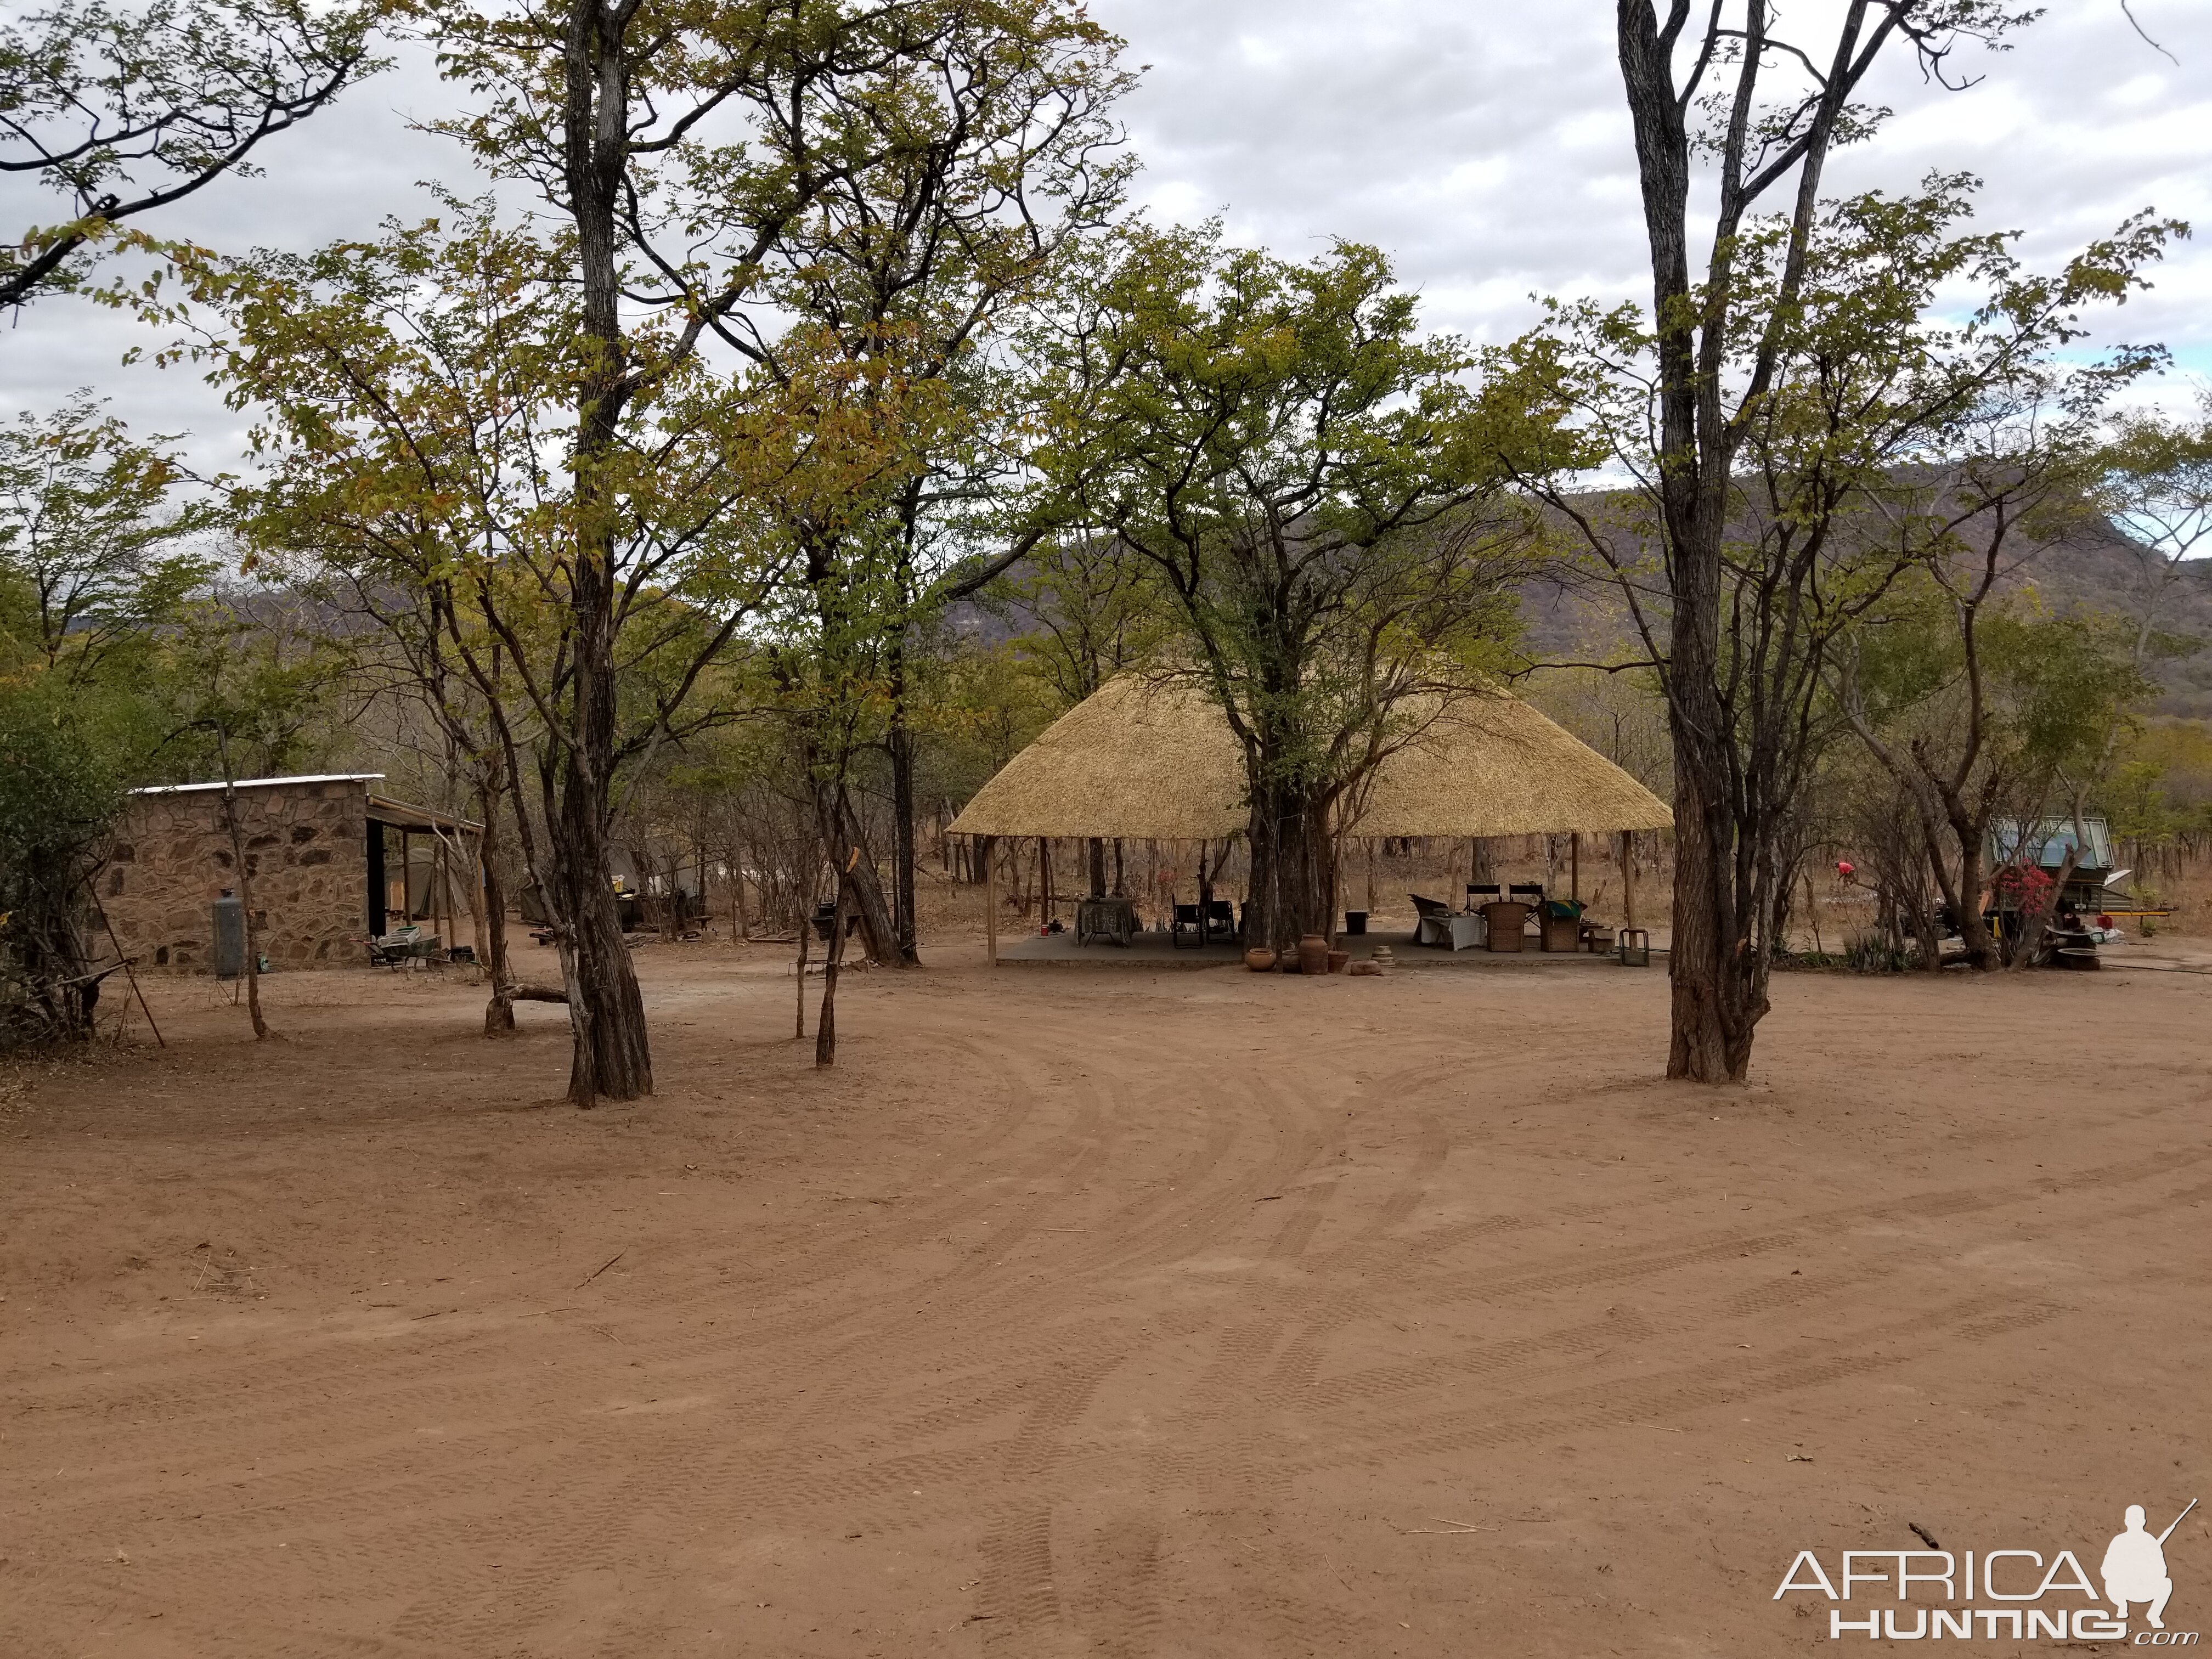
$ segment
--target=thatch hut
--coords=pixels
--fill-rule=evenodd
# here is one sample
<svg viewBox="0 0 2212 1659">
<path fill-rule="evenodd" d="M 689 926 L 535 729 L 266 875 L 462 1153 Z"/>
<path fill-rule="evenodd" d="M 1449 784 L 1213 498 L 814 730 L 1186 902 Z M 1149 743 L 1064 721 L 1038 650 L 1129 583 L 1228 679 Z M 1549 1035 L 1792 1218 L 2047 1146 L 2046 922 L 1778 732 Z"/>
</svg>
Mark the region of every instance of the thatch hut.
<svg viewBox="0 0 2212 1659">
<path fill-rule="evenodd" d="M 1646 787 L 1527 702 L 1502 691 L 1431 703 L 1409 712 L 1422 723 L 1403 745 L 1381 763 L 1341 828 L 1345 833 L 1370 836 L 1498 837 L 1543 834 L 1606 834 L 1672 827 L 1671 809 Z"/>
<path fill-rule="evenodd" d="M 951 833 L 994 837 L 1218 842 L 1243 832 L 1248 822 L 1243 750 L 1207 691 L 1188 679 L 1152 680 L 1127 674 L 1112 681 L 1058 720 L 981 788 L 949 827 Z M 1403 711 L 1412 728 L 1340 809 L 1339 833 L 1350 836 L 1471 839 L 1553 834 L 1607 834 L 1671 827 L 1669 807 L 1645 787 L 1526 702 L 1502 690 L 1413 702 Z M 992 957 L 996 960 L 994 893 L 987 890 Z"/>
<path fill-rule="evenodd" d="M 1247 823 L 1243 753 L 1219 709 L 1203 689 L 1187 680 L 1152 681 L 1125 674 L 1060 718 L 981 787 L 949 828 L 954 833 L 999 836 L 1218 840 L 1243 831 Z M 1604 833 L 1670 827 L 1669 807 L 1642 784 L 1518 697 L 1496 691 L 1416 705 L 1407 711 L 1416 729 L 1376 769 L 1339 826 L 1348 836 L 1482 838 L 1536 834 Z"/>
<path fill-rule="evenodd" d="M 1221 840 L 1246 828 L 1243 750 L 1218 709 L 1201 689 L 1184 680 L 1156 681 L 1123 674 L 1062 715 L 983 786 L 950 826 L 951 833 L 1007 837 Z"/>
</svg>

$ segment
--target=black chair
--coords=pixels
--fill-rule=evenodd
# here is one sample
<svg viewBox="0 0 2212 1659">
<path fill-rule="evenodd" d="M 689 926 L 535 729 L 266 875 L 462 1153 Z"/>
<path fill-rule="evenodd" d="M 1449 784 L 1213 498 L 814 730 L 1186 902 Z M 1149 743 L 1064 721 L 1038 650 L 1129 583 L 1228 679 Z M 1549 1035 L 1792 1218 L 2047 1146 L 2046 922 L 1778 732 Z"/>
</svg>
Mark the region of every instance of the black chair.
<svg viewBox="0 0 2212 1659">
<path fill-rule="evenodd" d="M 1185 948 L 1184 942 L 1188 935 L 1190 948 L 1202 948 L 1206 939 L 1206 926 L 1202 907 L 1197 903 L 1187 904 L 1177 903 L 1173 906 L 1170 943 L 1173 949 Z"/>
<path fill-rule="evenodd" d="M 810 921 L 817 938 L 825 943 L 830 941 L 835 925 L 836 902 L 833 899 L 819 901 L 816 910 Z M 848 939 L 854 937 L 859 927 L 860 918 L 856 909 L 848 913 L 846 919 L 846 935 Z"/>
<path fill-rule="evenodd" d="M 1234 940 L 1237 936 L 1237 923 L 1232 902 L 1226 899 L 1212 899 L 1205 902 L 1205 937 L 1206 940 Z"/>
<path fill-rule="evenodd" d="M 1507 896 L 1510 901 L 1528 902 L 1533 908 L 1540 908 L 1545 898 L 1545 889 L 1542 884 L 1514 884 L 1508 886 Z"/>
<path fill-rule="evenodd" d="M 1484 903 L 1498 900 L 1501 895 L 1501 887 L 1497 884 L 1468 884 L 1466 890 L 1468 897 L 1467 908 L 1471 912 L 1479 911 Z"/>
</svg>

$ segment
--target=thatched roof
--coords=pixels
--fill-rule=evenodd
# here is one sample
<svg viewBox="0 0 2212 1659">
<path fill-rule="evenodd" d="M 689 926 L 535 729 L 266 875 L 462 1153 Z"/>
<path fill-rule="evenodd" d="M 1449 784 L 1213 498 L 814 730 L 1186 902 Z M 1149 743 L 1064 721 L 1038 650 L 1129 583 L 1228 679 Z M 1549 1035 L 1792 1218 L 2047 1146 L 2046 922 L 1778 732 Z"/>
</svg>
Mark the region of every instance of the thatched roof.
<svg viewBox="0 0 2212 1659">
<path fill-rule="evenodd" d="M 1637 780 L 1528 703 L 1503 691 L 1455 700 L 1431 714 L 1427 726 L 1377 767 L 1357 821 L 1346 826 L 1348 834 L 1370 836 L 1486 837 L 1578 831 L 1589 835 L 1672 827 L 1669 806 Z"/>
<path fill-rule="evenodd" d="M 1096 836 L 1139 839 L 1218 839 L 1243 831 L 1247 823 L 1243 751 L 1218 708 L 1200 689 L 1184 681 L 1152 682 L 1128 674 L 1115 678 L 1052 724 L 977 792 L 950 828 L 955 833 L 1014 836 Z"/>
<path fill-rule="evenodd" d="M 1182 839 L 1219 838 L 1243 831 L 1247 823 L 1242 750 L 1205 690 L 1187 681 L 1153 682 L 1124 675 L 1064 714 L 982 787 L 950 827 L 954 833 L 995 836 Z M 1498 691 L 1429 710 L 1427 726 L 1376 770 L 1352 835 L 1469 837 L 1669 827 L 1668 805 L 1625 772 L 1519 699 Z"/>
</svg>

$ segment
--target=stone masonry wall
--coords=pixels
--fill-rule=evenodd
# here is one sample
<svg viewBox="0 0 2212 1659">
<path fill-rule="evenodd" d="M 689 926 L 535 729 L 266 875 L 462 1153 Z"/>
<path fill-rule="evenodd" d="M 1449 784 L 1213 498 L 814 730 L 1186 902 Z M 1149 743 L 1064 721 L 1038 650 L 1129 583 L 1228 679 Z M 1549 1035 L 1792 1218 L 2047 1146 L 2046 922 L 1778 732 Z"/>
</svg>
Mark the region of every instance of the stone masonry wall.
<svg viewBox="0 0 2212 1659">
<path fill-rule="evenodd" d="M 366 786 L 358 781 L 242 788 L 238 791 L 239 826 L 252 884 L 256 945 L 275 970 L 363 964 L 368 894 Z M 125 953 L 137 957 L 139 969 L 208 973 L 213 968 L 213 903 L 223 889 L 238 886 L 221 789 L 135 796 L 118 828 L 106 866 L 98 879 L 101 902 Z"/>
</svg>

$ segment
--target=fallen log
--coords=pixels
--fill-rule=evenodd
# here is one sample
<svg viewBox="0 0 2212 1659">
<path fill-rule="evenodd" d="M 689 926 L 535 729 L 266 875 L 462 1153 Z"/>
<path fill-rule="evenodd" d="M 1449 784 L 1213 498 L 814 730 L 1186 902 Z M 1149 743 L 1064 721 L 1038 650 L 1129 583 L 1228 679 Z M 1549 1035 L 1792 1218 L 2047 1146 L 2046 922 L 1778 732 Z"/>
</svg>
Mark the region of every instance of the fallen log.
<svg viewBox="0 0 2212 1659">
<path fill-rule="evenodd" d="M 513 1000 L 526 1000 L 567 1005 L 569 1000 L 563 987 L 525 984 L 514 987 L 510 994 Z"/>
</svg>

